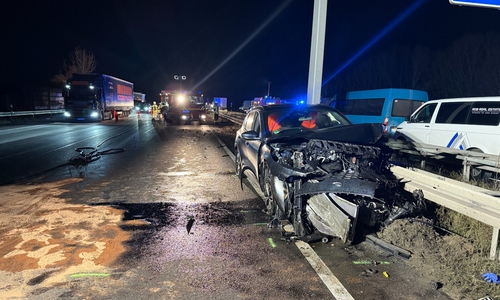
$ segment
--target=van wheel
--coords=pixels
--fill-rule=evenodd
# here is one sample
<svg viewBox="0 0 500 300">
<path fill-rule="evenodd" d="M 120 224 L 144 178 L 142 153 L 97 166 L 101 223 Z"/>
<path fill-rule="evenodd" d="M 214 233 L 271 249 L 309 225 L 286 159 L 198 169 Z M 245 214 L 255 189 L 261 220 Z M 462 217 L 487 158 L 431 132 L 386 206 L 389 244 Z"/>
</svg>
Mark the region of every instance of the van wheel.
<svg viewBox="0 0 500 300">
<path fill-rule="evenodd" d="M 479 169 L 479 168 L 472 167 L 470 171 L 470 177 L 472 180 L 479 181 L 488 181 L 491 177 L 493 174 L 492 172 Z M 469 151 L 480 152 L 478 153 L 482 153 L 484 152 L 479 149 L 472 149 Z"/>
</svg>

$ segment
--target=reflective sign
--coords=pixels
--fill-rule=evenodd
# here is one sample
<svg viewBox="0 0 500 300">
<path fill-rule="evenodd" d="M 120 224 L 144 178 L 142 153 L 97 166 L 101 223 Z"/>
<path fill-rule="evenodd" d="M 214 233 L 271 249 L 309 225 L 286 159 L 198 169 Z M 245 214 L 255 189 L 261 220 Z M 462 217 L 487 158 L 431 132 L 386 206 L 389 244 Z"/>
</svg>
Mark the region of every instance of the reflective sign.
<svg viewBox="0 0 500 300">
<path fill-rule="evenodd" d="M 500 9 L 500 0 L 450 0 L 450 3 L 456 5 L 476 6 L 479 7 L 486 7 Z"/>
</svg>

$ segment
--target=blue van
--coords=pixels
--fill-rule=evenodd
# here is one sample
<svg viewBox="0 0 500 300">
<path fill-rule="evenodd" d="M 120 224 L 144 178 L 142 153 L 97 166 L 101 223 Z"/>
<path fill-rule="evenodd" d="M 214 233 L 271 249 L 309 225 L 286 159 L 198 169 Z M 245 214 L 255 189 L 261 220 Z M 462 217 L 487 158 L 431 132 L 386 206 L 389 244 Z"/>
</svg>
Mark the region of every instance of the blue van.
<svg viewBox="0 0 500 300">
<path fill-rule="evenodd" d="M 423 104 L 428 101 L 428 95 L 426 91 L 407 89 L 387 88 L 389 89 L 380 89 L 356 91 L 347 92 L 345 99 L 337 99 L 334 107 L 347 116 L 350 121 L 356 124 L 363 123 L 379 123 L 384 124 L 386 132 L 389 136 L 393 136 L 398 125 L 405 121 L 405 117 L 410 115 Z"/>
</svg>

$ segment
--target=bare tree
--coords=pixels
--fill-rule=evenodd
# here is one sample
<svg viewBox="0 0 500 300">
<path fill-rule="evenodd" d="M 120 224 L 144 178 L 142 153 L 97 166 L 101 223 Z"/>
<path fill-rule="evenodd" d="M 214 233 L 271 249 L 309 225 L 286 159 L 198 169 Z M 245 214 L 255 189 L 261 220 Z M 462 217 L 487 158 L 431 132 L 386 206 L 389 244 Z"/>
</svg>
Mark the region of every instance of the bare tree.
<svg viewBox="0 0 500 300">
<path fill-rule="evenodd" d="M 492 34 L 468 34 L 459 39 L 448 49 L 438 55 L 435 59 L 433 74 L 434 89 L 437 97 L 459 97 L 500 95 L 500 36 Z"/>
<path fill-rule="evenodd" d="M 93 53 L 79 47 L 76 47 L 74 51 L 70 53 L 69 58 L 69 65 L 64 59 L 61 72 L 58 75 L 54 76 L 53 81 L 58 82 L 66 82 L 75 73 L 85 74 L 89 74 L 93 72 L 97 66 L 97 62 Z"/>
</svg>

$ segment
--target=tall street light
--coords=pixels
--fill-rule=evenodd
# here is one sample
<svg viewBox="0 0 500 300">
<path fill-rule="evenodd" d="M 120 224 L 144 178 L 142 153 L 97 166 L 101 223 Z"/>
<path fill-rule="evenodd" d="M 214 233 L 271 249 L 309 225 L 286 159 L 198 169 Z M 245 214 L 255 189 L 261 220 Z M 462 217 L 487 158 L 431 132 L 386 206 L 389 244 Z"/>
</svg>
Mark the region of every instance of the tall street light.
<svg viewBox="0 0 500 300">
<path fill-rule="evenodd" d="M 182 92 L 182 81 L 186 80 L 187 78 L 186 76 L 182 75 L 174 75 L 174 79 L 179 81 L 180 85 L 179 93 L 180 92 Z"/>
</svg>

